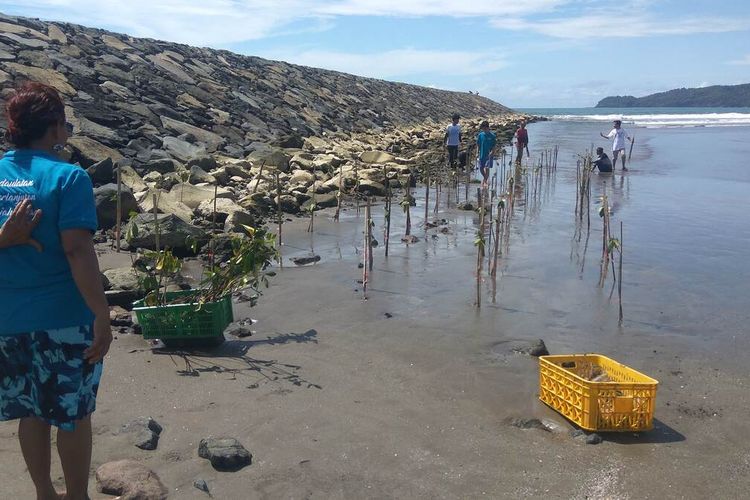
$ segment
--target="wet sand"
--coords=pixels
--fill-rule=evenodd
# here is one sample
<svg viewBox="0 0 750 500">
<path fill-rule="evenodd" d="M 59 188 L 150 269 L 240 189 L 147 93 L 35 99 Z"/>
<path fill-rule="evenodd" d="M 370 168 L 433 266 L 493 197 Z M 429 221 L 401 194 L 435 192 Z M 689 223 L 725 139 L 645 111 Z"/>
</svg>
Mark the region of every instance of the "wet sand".
<svg viewBox="0 0 750 500">
<path fill-rule="evenodd" d="M 443 205 L 437 217 L 448 224 L 424 232 L 422 190 L 417 192 L 418 204 L 412 211 L 413 231 L 421 240 L 409 247 L 398 240 L 403 231 L 403 213 L 395 206 L 389 258 L 383 258 L 382 207 L 375 207 L 375 265 L 366 302 L 361 295 L 362 220 L 350 206 L 337 224 L 328 212 L 317 213 L 314 236 L 304 232 L 308 221 L 298 218 L 285 225 L 284 265 L 255 308 L 236 303 L 235 318 L 257 318 L 253 337 L 229 340 L 220 349 L 207 353 L 155 354 L 140 336 L 118 336 L 108 359 L 95 418 L 94 467 L 113 459 L 136 458 L 157 472 L 176 498 L 199 499 L 207 496 L 191 485 L 196 478 L 206 480 L 215 498 L 740 498 L 750 485 L 749 423 L 745 417 L 750 379 L 743 356 L 749 344 L 743 329 L 748 316 L 738 301 L 722 301 L 721 285 L 691 288 L 680 284 L 693 279 L 638 252 L 659 234 L 640 235 L 648 215 L 638 216 L 646 173 L 636 170 L 623 177 L 619 205 L 626 228 L 625 324 L 618 327 L 616 301 L 597 288 L 599 220 L 592 221 L 591 245 L 586 258 L 574 235 L 574 153 L 581 145 L 562 145 L 558 169 L 537 206 L 517 209 L 509 245 L 500 262 L 496 304 L 492 303 L 492 281 L 483 282 L 483 308 L 474 308 L 476 214 Z M 604 443 L 591 447 L 567 435 L 572 426 L 537 400 L 537 359 L 507 353 L 507 341 L 543 338 L 552 353 L 600 352 L 659 379 L 655 430 L 647 434 L 606 434 Z M 253 465 L 234 473 L 215 472 L 197 453 L 198 440 L 211 435 L 237 437 L 253 454 Z M 3 492 L 19 499 L 33 494 L 17 447 L 14 422 L 0 425 Z M 138 450 L 113 432 L 132 418 L 151 415 L 165 427 L 157 451 Z M 546 418 L 558 424 L 560 433 L 518 429 L 505 423 L 511 417 Z M 313 252 L 321 256 L 319 264 L 296 268 L 288 258 Z M 728 279 L 731 293 L 748 290 Z M 53 467 L 59 485 L 60 468 L 55 459 Z M 108 256 L 103 262 L 113 266 L 118 259 Z M 703 308 L 715 310 L 709 318 Z"/>
</svg>

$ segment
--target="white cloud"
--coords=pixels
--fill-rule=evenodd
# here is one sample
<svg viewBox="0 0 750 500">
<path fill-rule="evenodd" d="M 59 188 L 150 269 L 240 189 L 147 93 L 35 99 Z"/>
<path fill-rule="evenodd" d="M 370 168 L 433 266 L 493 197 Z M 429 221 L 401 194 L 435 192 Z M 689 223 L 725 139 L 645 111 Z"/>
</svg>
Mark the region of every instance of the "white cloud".
<svg viewBox="0 0 750 500">
<path fill-rule="evenodd" d="M 355 53 L 321 50 L 311 50 L 295 53 L 280 53 L 262 54 L 266 57 L 285 60 L 292 63 L 335 70 L 362 76 L 386 79 L 403 76 L 424 75 L 443 75 L 460 76 L 486 74 L 504 68 L 507 64 L 503 56 L 493 52 L 424 50 L 405 48 L 376 53 Z"/>
<path fill-rule="evenodd" d="M 745 55 L 739 59 L 728 61 L 728 64 L 733 65 L 750 65 L 750 54 Z"/>
<path fill-rule="evenodd" d="M 468 1 L 446 0 L 343 0 L 319 2 L 320 6 L 315 9 L 319 13 L 338 15 L 410 16 L 421 17 L 433 16 L 472 17 L 510 15 L 523 15 L 542 12 L 548 12 L 560 6 L 570 3 L 573 0 L 496 0 L 472 2 Z"/>
<path fill-rule="evenodd" d="M 662 20 L 655 20 L 642 13 L 627 13 L 614 11 L 609 13 L 594 14 L 572 17 L 531 21 L 519 18 L 503 19 L 494 19 L 490 22 L 494 27 L 502 29 L 530 31 L 553 37 L 571 39 L 608 38 L 627 38 L 666 35 L 684 35 L 702 33 L 714 33 L 750 30 L 750 18 L 694 18 Z"/>
<path fill-rule="evenodd" d="M 23 0 L 4 2 L 1 7 L 7 12 L 100 27 L 106 27 L 132 35 L 156 38 L 196 45 L 225 46 L 235 43 L 281 34 L 293 24 L 304 20 L 307 32 L 311 21 L 314 26 L 330 27 L 330 19 L 348 16 L 432 17 L 437 16 L 459 17 L 518 16 L 551 11 L 573 0 L 495 0 L 477 3 L 452 0 L 318 0 L 314 2 L 303 0 Z"/>
</svg>

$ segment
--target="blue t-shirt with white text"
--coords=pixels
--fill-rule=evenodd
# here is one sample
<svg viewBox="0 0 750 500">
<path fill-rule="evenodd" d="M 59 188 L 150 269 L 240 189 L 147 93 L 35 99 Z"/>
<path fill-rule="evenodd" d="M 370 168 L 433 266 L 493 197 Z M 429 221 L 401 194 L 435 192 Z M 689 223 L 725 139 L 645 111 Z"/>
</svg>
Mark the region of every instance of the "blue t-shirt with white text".
<svg viewBox="0 0 750 500">
<path fill-rule="evenodd" d="M 487 131 L 488 132 L 483 131 L 478 134 L 477 139 L 477 143 L 479 150 L 479 157 L 481 161 L 486 160 L 490 154 L 496 143 L 496 137 L 494 133 Z"/>
<path fill-rule="evenodd" d="M 75 284 L 62 245 L 60 232 L 70 229 L 86 229 L 95 231 L 98 226 L 91 179 L 82 168 L 61 161 L 47 152 L 23 149 L 6 153 L 0 161 L 0 226 L 4 223 L 18 202 L 25 198 L 32 199 L 33 208 L 42 210 L 41 220 L 31 235 L 44 247 L 41 253 L 28 244 L 0 249 L 0 336 L 34 331 L 86 325 L 93 321 L 93 316 Z"/>
</svg>

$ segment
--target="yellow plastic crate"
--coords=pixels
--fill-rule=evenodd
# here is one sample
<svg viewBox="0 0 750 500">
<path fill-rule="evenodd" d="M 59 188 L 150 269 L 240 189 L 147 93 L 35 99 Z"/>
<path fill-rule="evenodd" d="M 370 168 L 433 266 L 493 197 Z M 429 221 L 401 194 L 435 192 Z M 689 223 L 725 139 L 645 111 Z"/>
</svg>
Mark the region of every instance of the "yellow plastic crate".
<svg viewBox="0 0 750 500">
<path fill-rule="evenodd" d="M 539 357 L 540 379 L 539 399 L 546 404 L 582 428 L 591 431 L 645 431 L 653 428 L 653 419 L 658 381 L 643 374 L 625 365 L 599 354 L 585 354 L 583 355 L 551 355 Z M 605 382 L 594 382 L 585 378 L 587 374 L 591 374 L 597 367 L 603 369 L 612 381 Z"/>
</svg>

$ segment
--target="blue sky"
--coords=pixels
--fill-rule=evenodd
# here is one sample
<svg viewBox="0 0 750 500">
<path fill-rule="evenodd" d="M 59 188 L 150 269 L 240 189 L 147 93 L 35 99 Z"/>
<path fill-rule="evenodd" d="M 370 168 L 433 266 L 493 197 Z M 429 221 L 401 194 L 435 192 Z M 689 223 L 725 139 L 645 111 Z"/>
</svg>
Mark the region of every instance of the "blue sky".
<svg viewBox="0 0 750 500">
<path fill-rule="evenodd" d="M 641 95 L 681 87 L 750 83 L 750 2 L 746 0 L 575 0 L 316 0 L 0 0 L 0 12 L 72 22 L 130 34 L 230 50 L 242 53 L 369 76 L 461 91 L 475 91 L 512 107 L 549 107 L 592 106 L 605 95 Z"/>
</svg>

